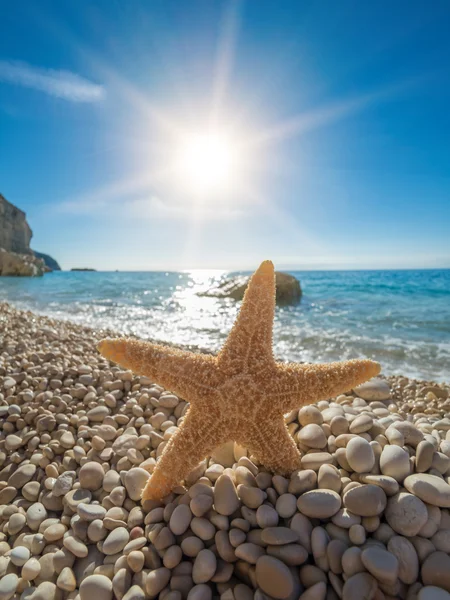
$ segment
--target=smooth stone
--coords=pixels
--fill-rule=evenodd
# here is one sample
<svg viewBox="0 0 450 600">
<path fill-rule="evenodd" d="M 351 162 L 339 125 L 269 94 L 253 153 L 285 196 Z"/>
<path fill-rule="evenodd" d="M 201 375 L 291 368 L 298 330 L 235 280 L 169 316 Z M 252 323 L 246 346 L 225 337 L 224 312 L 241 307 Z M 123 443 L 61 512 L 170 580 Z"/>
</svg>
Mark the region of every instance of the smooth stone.
<svg viewBox="0 0 450 600">
<path fill-rule="evenodd" d="M 149 472 L 142 468 L 138 467 L 134 467 L 129 470 L 126 474 L 124 480 L 124 484 L 130 498 L 136 501 L 141 499 L 142 492 L 146 485 L 149 479 Z"/>
<path fill-rule="evenodd" d="M 396 445 L 386 445 L 383 449 L 380 458 L 380 469 L 382 474 L 394 478 L 396 481 L 401 482 L 410 474 L 410 465 L 409 454 L 402 448 Z"/>
<path fill-rule="evenodd" d="M 286 527 L 269 527 L 262 530 L 261 537 L 263 542 L 269 545 L 280 545 L 294 543 L 298 541 L 298 535 L 293 529 Z"/>
<path fill-rule="evenodd" d="M 385 512 L 385 518 L 387 522 L 395 532 L 408 537 L 415 536 L 425 524 L 428 518 L 428 513 L 425 505 L 420 499 L 413 495 L 405 492 L 401 492 L 388 499 L 387 506 Z"/>
<path fill-rule="evenodd" d="M 332 523 L 341 528 L 350 529 L 353 525 L 361 524 L 361 517 L 352 513 L 352 512 L 345 508 L 339 510 L 331 519 Z"/>
<path fill-rule="evenodd" d="M 203 549 L 198 554 L 195 559 L 192 571 L 192 577 L 195 584 L 205 583 L 213 577 L 217 566 L 217 561 L 216 557 L 212 551 L 208 549 Z"/>
<path fill-rule="evenodd" d="M 196 536 L 205 541 L 212 539 L 214 537 L 216 530 L 214 526 L 208 519 L 202 518 L 194 517 L 191 522 L 191 527 L 192 531 Z"/>
<path fill-rule="evenodd" d="M 276 557 L 289 566 L 295 566 L 303 564 L 308 559 L 308 552 L 301 544 L 287 544 L 279 546 L 271 545 L 267 546 L 266 551 L 268 555 Z"/>
<path fill-rule="evenodd" d="M 165 567 L 161 567 L 153 570 L 149 572 L 145 581 L 145 588 L 148 595 L 152 598 L 157 597 L 160 592 L 166 587 L 170 580 L 171 576 L 171 571 Z"/>
<path fill-rule="evenodd" d="M 450 554 L 450 529 L 442 529 L 437 532 L 431 537 L 431 541 L 437 550 L 446 552 Z"/>
<path fill-rule="evenodd" d="M 10 600 L 13 596 L 16 591 L 19 581 L 17 575 L 13 573 L 9 573 L 0 578 L 0 600 Z"/>
<path fill-rule="evenodd" d="M 349 428 L 350 433 L 358 434 L 363 433 L 368 431 L 372 428 L 373 424 L 373 419 L 370 415 L 366 414 L 362 414 L 358 416 L 350 423 Z"/>
<path fill-rule="evenodd" d="M 420 473 L 424 473 L 431 467 L 435 450 L 433 444 L 426 440 L 422 440 L 417 446 L 416 451 L 416 472 Z"/>
<path fill-rule="evenodd" d="M 438 551 L 430 554 L 425 560 L 422 565 L 421 572 L 421 577 L 424 584 L 443 588 L 448 592 L 450 592 L 450 556 L 446 553 Z"/>
<path fill-rule="evenodd" d="M 264 491 L 257 487 L 248 486 L 240 484 L 237 489 L 238 495 L 241 500 L 246 507 L 253 509 L 257 509 L 263 502 L 266 496 Z"/>
<path fill-rule="evenodd" d="M 122 599 L 126 592 L 130 588 L 131 582 L 131 574 L 127 568 L 121 568 L 116 571 L 112 580 L 112 583 L 114 595 L 117 600 L 122 600 Z M 117 570 L 117 562 L 115 568 Z"/>
<path fill-rule="evenodd" d="M 77 507 L 77 512 L 81 519 L 89 522 L 93 521 L 97 519 L 103 519 L 106 514 L 106 510 L 103 506 L 94 504 L 90 504 L 80 503 Z"/>
<path fill-rule="evenodd" d="M 436 506 L 430 504 L 426 504 L 426 508 L 428 513 L 428 518 L 426 523 L 421 529 L 418 534 L 419 535 L 426 538 L 432 538 L 440 528 L 442 517 L 442 512 L 440 508 Z"/>
<path fill-rule="evenodd" d="M 15 546 L 11 551 L 10 555 L 11 561 L 15 566 L 22 567 L 30 558 L 30 550 L 23 546 Z"/>
<path fill-rule="evenodd" d="M 113 555 L 121 552 L 128 542 L 129 540 L 129 531 L 124 527 L 117 527 L 111 531 L 103 543 L 102 548 L 103 553 L 107 555 Z"/>
<path fill-rule="evenodd" d="M 288 492 L 298 496 L 308 491 L 315 489 L 317 485 L 318 476 L 316 472 L 311 469 L 301 469 L 303 470 L 298 470 L 292 473 L 288 486 Z M 323 468 L 323 466 L 327 465 L 322 465 L 319 470 Z"/>
<path fill-rule="evenodd" d="M 321 449 L 325 447 L 327 443 L 327 439 L 325 434 L 321 426 L 315 423 L 311 423 L 301 428 L 297 435 L 297 438 L 300 443 L 310 448 Z"/>
<path fill-rule="evenodd" d="M 70 567 L 64 567 L 58 577 L 56 584 L 58 588 L 68 592 L 74 591 L 76 588 L 76 579 L 75 575 L 73 571 Z"/>
<path fill-rule="evenodd" d="M 200 551 L 204 548 L 205 544 L 201 539 L 195 536 L 190 536 L 184 538 L 181 543 L 181 548 L 183 552 L 186 556 L 192 557 L 196 557 Z M 225 531 L 221 533 L 226 533 Z M 228 541 L 228 535 L 227 538 Z M 217 546 L 217 540 L 216 543 Z"/>
<path fill-rule="evenodd" d="M 8 479 L 8 485 L 18 489 L 21 488 L 32 479 L 35 473 L 37 468 L 34 464 L 29 463 L 25 465 L 20 466 Z"/>
<path fill-rule="evenodd" d="M 404 438 L 405 444 L 415 447 L 424 439 L 424 434 L 412 423 L 408 421 L 394 421 L 396 422 L 391 426 L 394 427 L 403 434 Z"/>
<path fill-rule="evenodd" d="M 222 515 L 228 516 L 234 513 L 240 507 L 240 503 L 234 483 L 228 474 L 224 473 L 217 480 L 214 487 L 214 507 L 217 512 Z"/>
<path fill-rule="evenodd" d="M 24 526 L 26 522 L 26 516 L 21 513 L 15 513 L 10 516 L 8 523 L 8 533 L 11 535 L 15 535 L 21 531 Z"/>
<path fill-rule="evenodd" d="M 107 406 L 100 405 L 91 409 L 87 412 L 87 416 L 89 420 L 89 421 L 96 422 L 102 422 L 105 418 L 107 416 L 111 413 L 110 412 Z"/>
<path fill-rule="evenodd" d="M 81 583 L 79 588 L 80 600 L 112 600 L 113 595 L 112 582 L 108 577 L 98 574 L 94 574 L 86 577 Z"/>
<path fill-rule="evenodd" d="M 363 484 L 363 485 L 349 489 L 343 496 L 343 505 L 352 513 L 364 517 L 369 517 L 376 516 L 382 513 L 385 509 L 387 500 L 384 492 L 380 487 L 370 484 Z"/>
<path fill-rule="evenodd" d="M 326 583 L 322 582 L 318 582 L 311 586 L 304 592 L 299 596 L 299 600 L 325 600 L 327 591 L 327 587 Z"/>
<path fill-rule="evenodd" d="M 394 535 L 390 539 L 387 546 L 388 551 L 397 558 L 399 565 L 398 578 L 405 584 L 410 585 L 417 581 L 419 574 L 419 561 L 417 553 L 412 543 L 406 538 L 406 537 Z"/>
<path fill-rule="evenodd" d="M 302 427 L 304 427 L 311 423 L 314 423 L 320 425 L 323 423 L 323 417 L 321 412 L 316 406 L 312 405 L 308 405 L 303 407 L 299 410 L 298 416 L 298 420 Z"/>
<path fill-rule="evenodd" d="M 351 438 L 346 447 L 346 456 L 348 463 L 353 471 L 359 473 L 365 473 L 371 471 L 375 463 L 375 456 L 372 447 L 367 440 L 361 437 Z"/>
<path fill-rule="evenodd" d="M 25 564 L 22 568 L 21 574 L 24 579 L 31 581 L 39 575 L 41 570 L 41 566 L 39 562 L 36 558 L 32 557 Z"/>
<path fill-rule="evenodd" d="M 375 596 L 378 587 L 376 579 L 368 573 L 357 573 L 345 581 L 342 592 L 342 600 L 354 600 L 359 599 L 368 600 L 372 600 Z"/>
<path fill-rule="evenodd" d="M 58 600 L 61 598 L 61 594 L 55 583 L 48 581 L 44 581 L 39 584 L 30 597 L 30 600 Z"/>
<path fill-rule="evenodd" d="M 311 535 L 313 528 L 311 521 L 306 517 L 300 513 L 296 513 L 291 520 L 290 525 L 290 529 L 294 531 L 298 537 L 298 541 L 310 554 L 311 550 Z"/>
<path fill-rule="evenodd" d="M 6 436 L 5 445 L 6 451 L 7 449 L 10 453 L 16 450 L 22 445 L 23 441 L 20 437 L 14 434 L 11 434 Z"/>
<path fill-rule="evenodd" d="M 240 559 L 245 561 L 251 564 L 256 564 L 259 557 L 265 554 L 264 548 L 253 543 L 243 543 L 236 547 L 235 551 L 235 555 Z"/>
<path fill-rule="evenodd" d="M 326 519 L 331 517 L 337 513 L 341 506 L 341 498 L 339 494 L 331 490 L 320 489 L 307 492 L 300 496 L 297 501 L 297 507 L 300 512 L 308 517 L 313 518 Z"/>
<path fill-rule="evenodd" d="M 317 479 L 319 489 L 325 489 L 334 491 L 340 493 L 342 486 L 339 470 L 333 465 L 326 464 L 321 466 L 318 472 Z"/>
<path fill-rule="evenodd" d="M 317 472 L 322 464 L 332 464 L 334 459 L 330 453 L 326 452 L 313 452 L 315 453 L 305 454 L 301 459 L 301 464 L 303 469 L 311 469 Z"/>
<path fill-rule="evenodd" d="M 64 538 L 63 543 L 64 547 L 77 557 L 79 558 L 83 558 L 88 556 L 88 547 L 79 539 L 72 535 L 68 535 L 68 536 Z"/>
<path fill-rule="evenodd" d="M 289 598 L 294 591 L 295 585 L 292 573 L 286 565 L 278 559 L 271 556 L 262 556 L 257 560 L 255 575 L 257 584 L 263 592 L 276 599 L 283 600 Z"/>
<path fill-rule="evenodd" d="M 283 494 L 277 499 L 275 508 L 280 517 L 285 518 L 291 518 L 295 514 L 297 507 L 297 499 L 295 495 L 288 493 Z"/>
<path fill-rule="evenodd" d="M 26 512 L 26 518 L 27 524 L 32 531 L 37 531 L 40 525 L 47 517 L 47 511 L 42 503 L 36 502 L 29 507 Z"/>
<path fill-rule="evenodd" d="M 122 600 L 145 600 L 145 593 L 142 588 L 138 585 L 133 585 L 126 593 L 123 597 Z"/>
<path fill-rule="evenodd" d="M 92 491 L 98 490 L 102 486 L 104 475 L 104 471 L 100 463 L 91 461 L 86 463 L 80 468 L 79 475 L 79 479 L 81 488 Z"/>
<path fill-rule="evenodd" d="M 136 448 L 136 445 L 138 437 L 135 435 L 128 434 L 124 434 L 116 438 L 112 446 L 112 450 L 117 456 L 122 457 L 126 456 L 128 450 Z"/>
<path fill-rule="evenodd" d="M 256 520 L 259 527 L 263 529 L 267 527 L 277 527 L 279 520 L 279 515 L 275 509 L 271 506 L 265 504 L 257 508 L 256 514 Z"/>
<path fill-rule="evenodd" d="M 105 473 L 102 486 L 105 491 L 109 493 L 113 491 L 116 487 L 120 485 L 120 474 L 113 470 L 110 470 Z"/>
<path fill-rule="evenodd" d="M 191 588 L 187 596 L 187 600 L 212 600 L 212 592 L 210 586 L 203 584 L 198 584 Z"/>
<path fill-rule="evenodd" d="M 382 401 L 390 399 L 391 395 L 390 387 L 387 382 L 378 378 L 374 378 L 369 381 L 362 384 L 354 388 L 353 387 L 353 392 L 359 397 L 367 401 Z"/>
<path fill-rule="evenodd" d="M 361 556 L 362 552 L 360 548 L 356 546 L 352 546 L 343 553 L 341 560 L 341 563 L 343 571 L 347 577 L 350 577 L 357 573 L 362 572 L 365 570 L 363 563 L 362 565 Z"/>
<path fill-rule="evenodd" d="M 376 485 L 383 489 L 383 490 L 387 496 L 391 496 L 396 494 L 399 490 L 399 483 L 393 478 L 389 476 L 385 475 L 365 474 L 361 474 L 359 479 L 361 483 L 371 484 Z"/>
<path fill-rule="evenodd" d="M 371 546 L 362 551 L 361 560 L 367 571 L 379 581 L 389 585 L 393 585 L 397 579 L 399 567 L 398 559 L 388 551 L 376 546 Z"/>
<path fill-rule="evenodd" d="M 443 508 L 450 508 L 450 485 L 440 478 L 434 475 L 423 473 L 418 474 L 409 475 L 404 482 L 404 487 L 410 492 L 425 502 Z"/>
<path fill-rule="evenodd" d="M 204 515 L 212 508 L 214 500 L 212 496 L 205 494 L 200 494 L 192 499 L 189 506 L 194 516 L 200 517 Z"/>
<path fill-rule="evenodd" d="M 175 509 L 170 517 L 169 526 L 172 532 L 176 535 L 180 535 L 184 534 L 189 527 L 192 519 L 192 513 L 189 506 L 184 504 L 179 504 Z"/>
<path fill-rule="evenodd" d="M 11 486 L 8 486 L 0 490 L 0 505 L 8 505 L 15 498 L 17 494 L 17 490 L 16 488 Z"/>
</svg>

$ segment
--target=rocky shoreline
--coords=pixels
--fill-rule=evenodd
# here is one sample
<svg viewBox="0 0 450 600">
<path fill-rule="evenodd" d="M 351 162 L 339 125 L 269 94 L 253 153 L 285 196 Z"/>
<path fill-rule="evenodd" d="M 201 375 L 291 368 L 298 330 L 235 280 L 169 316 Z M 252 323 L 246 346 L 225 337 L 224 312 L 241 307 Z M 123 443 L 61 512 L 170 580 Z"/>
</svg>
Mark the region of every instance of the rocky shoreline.
<svg viewBox="0 0 450 600">
<path fill-rule="evenodd" d="M 365 598 L 369 599 L 450 600 L 450 386 L 395 376 L 368 383 L 345 395 L 291 412 L 285 420 L 302 453 L 302 468 L 288 479 L 265 471 L 237 443 L 221 447 L 191 473 L 187 481 L 161 502 L 149 501 L 140 506 L 140 491 L 162 451 L 188 408 L 187 403 L 148 380 L 112 365 L 98 354 L 95 342 L 111 332 L 99 331 L 17 310 L 7 304 L 0 304 L 0 600 L 20 599 L 27 600 L 105 600 L 184 599 L 263 600 L 267 598 L 317 600 Z"/>
</svg>

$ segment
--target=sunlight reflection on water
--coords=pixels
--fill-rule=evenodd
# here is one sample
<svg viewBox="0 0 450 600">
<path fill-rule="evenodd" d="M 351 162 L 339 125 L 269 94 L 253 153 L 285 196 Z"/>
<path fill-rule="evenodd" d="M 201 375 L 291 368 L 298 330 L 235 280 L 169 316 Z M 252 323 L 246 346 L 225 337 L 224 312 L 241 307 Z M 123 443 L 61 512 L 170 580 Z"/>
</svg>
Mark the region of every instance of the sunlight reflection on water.
<svg viewBox="0 0 450 600">
<path fill-rule="evenodd" d="M 450 359 L 450 271 L 405 271 L 401 272 L 311 272 L 295 273 L 301 281 L 304 294 L 300 305 L 276 310 L 274 329 L 274 351 L 277 358 L 296 361 L 327 361 L 364 356 L 378 360 L 383 364 L 384 372 L 448 380 Z M 49 274 L 42 278 L 1 278 L 0 298 L 25 308 L 60 318 L 66 318 L 94 328 L 106 328 L 128 334 L 216 351 L 220 348 L 234 322 L 241 303 L 227 298 L 203 297 L 200 293 L 221 283 L 228 274 L 224 271 L 191 271 L 179 273 L 75 273 L 65 272 Z"/>
</svg>

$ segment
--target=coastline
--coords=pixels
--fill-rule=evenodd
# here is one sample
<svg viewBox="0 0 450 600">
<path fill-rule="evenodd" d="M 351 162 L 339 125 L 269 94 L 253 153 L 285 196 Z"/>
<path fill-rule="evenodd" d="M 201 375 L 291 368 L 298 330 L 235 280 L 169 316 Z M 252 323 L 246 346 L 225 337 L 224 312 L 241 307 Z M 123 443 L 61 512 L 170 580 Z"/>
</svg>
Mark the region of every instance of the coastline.
<svg viewBox="0 0 450 600">
<path fill-rule="evenodd" d="M 228 598 L 275 596 L 280 588 L 284 598 L 297 598 L 308 589 L 324 598 L 327 590 L 339 589 L 344 599 L 355 597 L 366 584 L 390 596 L 405 596 L 413 586 L 439 586 L 450 591 L 450 582 L 442 579 L 441 562 L 450 573 L 450 557 L 440 558 L 448 551 L 450 455 L 450 384 L 408 379 L 400 376 L 380 377 L 379 384 L 290 412 L 285 421 L 302 452 L 302 468 L 287 478 L 266 472 L 239 444 L 227 444 L 201 463 L 182 484 L 161 501 L 140 502 L 140 491 L 168 440 L 176 433 L 189 404 L 144 377 L 135 376 L 102 358 L 95 348 L 99 339 L 115 332 L 98 330 L 20 310 L 0 302 L 0 591 L 6 586 L 14 592 L 39 590 L 39 597 L 84 600 L 98 595 L 106 599 L 141 600 L 158 597 L 174 599 L 223 597 Z M 390 555 L 389 571 L 380 575 L 371 565 L 373 547 Z M 364 554 L 364 578 L 358 578 L 344 557 L 346 552 Z M 400 503 L 402 489 L 413 501 L 407 506 Z M 425 478 L 432 489 L 431 496 L 418 485 Z M 389 539 L 403 540 L 399 548 Z M 401 558 L 406 549 L 409 554 L 405 564 Z"/>
</svg>

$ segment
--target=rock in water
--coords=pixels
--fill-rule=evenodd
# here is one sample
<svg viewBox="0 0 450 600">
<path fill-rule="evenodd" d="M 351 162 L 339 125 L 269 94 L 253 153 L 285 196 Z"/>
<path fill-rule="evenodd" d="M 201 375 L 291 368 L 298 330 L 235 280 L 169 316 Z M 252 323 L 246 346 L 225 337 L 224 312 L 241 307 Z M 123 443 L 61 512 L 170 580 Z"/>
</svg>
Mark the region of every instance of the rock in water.
<svg viewBox="0 0 450 600">
<path fill-rule="evenodd" d="M 279 305 L 294 305 L 300 302 L 302 294 L 300 283 L 295 277 L 289 274 L 280 272 L 275 272 L 276 282 L 276 303 Z M 217 286 L 199 294 L 200 296 L 213 297 L 230 297 L 236 300 L 242 300 L 250 278 L 250 276 L 235 276 L 226 280 Z"/>
</svg>

